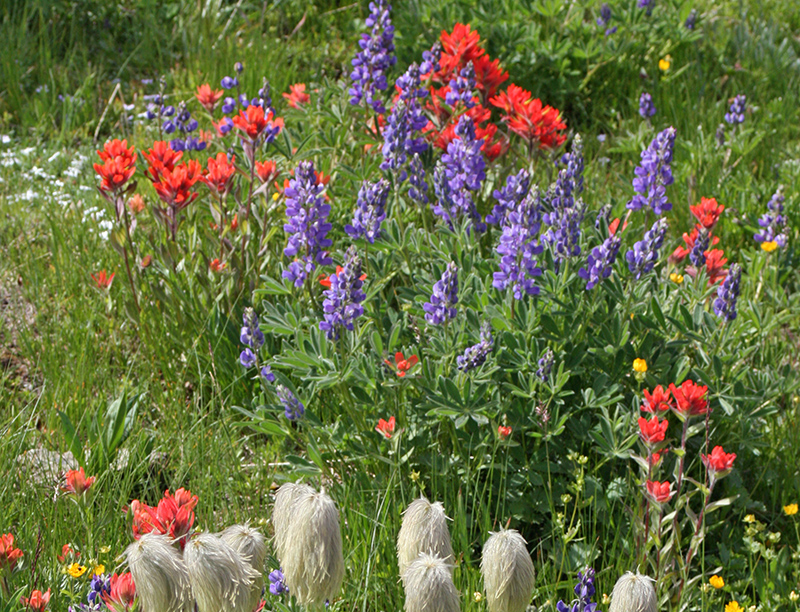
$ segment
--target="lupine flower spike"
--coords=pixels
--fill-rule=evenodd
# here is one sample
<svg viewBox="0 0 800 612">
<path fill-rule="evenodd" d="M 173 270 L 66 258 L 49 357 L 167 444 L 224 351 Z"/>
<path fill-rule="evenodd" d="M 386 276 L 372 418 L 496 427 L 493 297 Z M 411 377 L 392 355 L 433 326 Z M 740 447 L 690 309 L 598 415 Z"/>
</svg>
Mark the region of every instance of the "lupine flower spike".
<svg viewBox="0 0 800 612">
<path fill-rule="evenodd" d="M 149 533 L 142 536 L 127 548 L 125 553 L 136 588 L 137 595 L 144 610 L 156 610 L 166 612 L 192 612 L 194 607 L 189 576 L 181 554 L 176 548 L 171 545 L 171 540 L 168 536 L 154 533 Z"/>
<path fill-rule="evenodd" d="M 733 263 L 724 280 L 717 290 L 717 297 L 714 302 L 714 306 L 715 314 L 726 321 L 733 321 L 737 316 L 737 312 L 736 307 L 740 291 L 741 272 L 741 266 Z"/>
<path fill-rule="evenodd" d="M 484 546 L 482 555 L 481 566 L 489 612 L 524 612 L 531 598 L 535 583 L 534 567 L 526 546 L 526 542 L 516 530 L 504 530 L 491 534 Z"/>
<path fill-rule="evenodd" d="M 410 564 L 402 576 L 405 588 L 405 612 L 459 612 L 459 593 L 453 584 L 451 563 L 435 555 L 420 553 Z"/>
<path fill-rule="evenodd" d="M 653 578 L 638 573 L 626 572 L 615 584 L 611 597 L 609 612 L 657 612 L 658 607 Z"/>
<path fill-rule="evenodd" d="M 451 319 L 455 318 L 457 311 L 455 306 L 458 301 L 458 269 L 455 263 L 451 262 L 444 272 L 440 280 L 435 283 L 433 289 L 430 302 L 424 302 L 423 307 L 426 314 L 425 317 L 428 322 L 433 325 L 439 325 Z"/>
<path fill-rule="evenodd" d="M 413 501 L 404 512 L 397 542 L 398 565 L 401 578 L 405 581 L 404 575 L 411 564 L 421 553 L 433 554 L 448 564 L 454 560 L 452 547 L 444 509 L 440 502 L 430 503 L 424 496 Z"/>
<path fill-rule="evenodd" d="M 666 194 L 666 187 L 671 185 L 674 181 L 671 168 L 676 131 L 673 127 L 669 127 L 657 135 L 646 150 L 641 155 L 641 163 L 635 170 L 636 177 L 633 181 L 633 188 L 637 194 L 628 202 L 627 208 L 631 210 L 638 210 L 646 206 L 650 207 L 656 215 L 660 215 L 667 211 L 671 210 L 672 206 Z"/>
</svg>

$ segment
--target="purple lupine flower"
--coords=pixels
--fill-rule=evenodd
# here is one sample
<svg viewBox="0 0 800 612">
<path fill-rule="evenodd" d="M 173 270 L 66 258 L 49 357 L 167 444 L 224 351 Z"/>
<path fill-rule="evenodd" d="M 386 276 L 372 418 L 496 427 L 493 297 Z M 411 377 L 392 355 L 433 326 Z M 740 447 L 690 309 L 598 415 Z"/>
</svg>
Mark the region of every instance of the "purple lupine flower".
<svg viewBox="0 0 800 612">
<path fill-rule="evenodd" d="M 649 16 L 651 15 L 656 0 L 637 0 L 637 4 L 638 8 L 646 9 L 646 15 Z"/>
<path fill-rule="evenodd" d="M 557 612 L 595 612 L 598 604 L 591 601 L 595 593 L 595 588 L 594 584 L 595 574 L 593 568 L 588 568 L 584 573 L 578 572 L 578 581 L 574 589 L 576 598 L 568 604 L 560 600 L 556 605 Z"/>
<path fill-rule="evenodd" d="M 511 288 L 515 299 L 520 300 L 525 295 L 538 295 L 539 289 L 534 283 L 534 279 L 542 274 L 535 256 L 543 252 L 543 247 L 538 238 L 539 230 L 541 226 L 541 214 L 542 204 L 538 186 L 534 186 L 516 208 L 508 211 L 500 240 L 496 250 L 501 256 L 499 263 L 500 270 L 493 273 L 493 286 L 501 291 Z"/>
<path fill-rule="evenodd" d="M 241 365 L 248 369 L 255 366 L 257 363 L 257 357 L 255 353 L 249 348 L 245 348 L 240 355 L 240 361 Z"/>
<path fill-rule="evenodd" d="M 243 316 L 243 325 L 240 332 L 240 342 L 257 351 L 264 344 L 265 340 L 263 333 L 260 329 L 257 315 L 252 307 L 246 307 Z"/>
<path fill-rule="evenodd" d="M 234 125 L 231 119 L 227 117 L 223 117 L 217 127 L 217 128 L 222 135 L 226 135 L 233 129 Z"/>
<path fill-rule="evenodd" d="M 743 123 L 745 119 L 746 103 L 746 96 L 742 94 L 735 96 L 730 106 L 729 112 L 724 115 L 724 119 L 728 124 L 735 125 Z"/>
<path fill-rule="evenodd" d="M 596 22 L 599 27 L 606 28 L 605 32 L 605 36 L 609 36 L 613 34 L 618 30 L 616 26 L 611 27 L 607 27 L 611 20 L 612 16 L 612 12 L 610 6 L 606 3 L 602 3 L 600 11 L 600 16 L 596 20 Z"/>
<path fill-rule="evenodd" d="M 222 104 L 221 109 L 224 114 L 228 114 L 232 112 L 236 109 L 236 99 L 232 97 L 225 97 Z"/>
<path fill-rule="evenodd" d="M 308 274 L 316 269 L 316 265 L 330 265 L 332 261 L 325 249 L 333 243 L 326 237 L 332 226 L 327 220 L 331 209 L 320 195 L 324 189 L 324 185 L 317 183 L 313 162 L 303 161 L 298 166 L 284 193 L 286 197 L 286 215 L 288 220 L 283 229 L 289 235 L 288 244 L 283 253 L 288 257 L 299 259 L 283 272 L 283 277 L 293 282 L 297 288 L 302 287 Z"/>
<path fill-rule="evenodd" d="M 775 242 L 781 248 L 785 246 L 787 241 L 787 237 L 785 232 L 786 224 L 786 218 L 784 214 L 784 198 L 781 186 L 773 195 L 767 205 L 768 212 L 761 216 L 758 223 L 763 230 L 753 236 L 758 243 L 771 242 Z"/>
<path fill-rule="evenodd" d="M 641 117 L 646 119 L 651 117 L 656 114 L 656 109 L 653 102 L 651 94 L 644 92 L 640 95 L 639 104 L 639 113 Z"/>
<path fill-rule="evenodd" d="M 443 155 L 434 172 L 434 188 L 438 201 L 431 205 L 433 212 L 444 220 L 453 231 L 456 220 L 463 216 L 470 218 L 476 231 L 482 232 L 486 229 L 473 198 L 473 192 L 477 192 L 485 178 L 485 161 L 481 152 L 482 140 L 475 137 L 475 127 L 472 119 L 465 114 L 461 116 L 455 131 L 457 137 L 448 144 L 447 152 Z"/>
<path fill-rule="evenodd" d="M 736 306 L 740 292 L 740 283 L 742 270 L 740 264 L 732 264 L 723 282 L 717 289 L 717 297 L 714 302 L 714 309 L 717 316 L 728 321 L 734 320 L 737 316 Z"/>
<path fill-rule="evenodd" d="M 423 305 L 426 320 L 433 325 L 439 325 L 455 317 L 457 313 L 456 305 L 458 301 L 458 269 L 454 261 L 449 263 L 440 280 L 434 284 L 430 302 L 425 302 Z"/>
<path fill-rule="evenodd" d="M 238 61 L 234 64 L 234 68 L 237 73 L 237 74 L 241 74 L 243 72 L 244 68 L 243 64 Z"/>
<path fill-rule="evenodd" d="M 550 376 L 554 363 L 554 354 L 552 350 L 547 348 L 537 362 L 539 367 L 536 372 L 536 376 L 541 380 L 546 383 Z"/>
<path fill-rule="evenodd" d="M 541 219 L 550 227 L 542 239 L 552 247 L 557 272 L 563 260 L 580 254 L 580 228 L 586 210 L 582 200 L 574 198 L 583 191 L 583 174 L 584 165 L 582 153 L 583 147 L 579 133 L 573 140 L 571 152 L 564 154 L 559 162 L 564 166 L 558 173 L 555 184 L 550 186 L 544 198 L 546 212 Z"/>
<path fill-rule="evenodd" d="M 271 369 L 271 366 L 268 364 L 263 366 L 260 372 L 260 376 L 267 381 L 271 383 L 275 382 L 275 376 Z"/>
<path fill-rule="evenodd" d="M 87 597 L 88 604 L 98 606 L 103 603 L 103 596 L 109 594 L 111 589 L 111 577 L 104 574 L 92 576 Z"/>
<path fill-rule="evenodd" d="M 641 155 L 641 163 L 635 170 L 636 177 L 633 181 L 633 187 L 636 193 L 628 203 L 627 208 L 631 210 L 638 210 L 646 206 L 652 208 L 657 216 L 671 210 L 672 206 L 666 194 L 666 187 L 672 184 L 674 180 L 671 169 L 676 131 L 672 126 L 657 134 L 649 146 Z"/>
<path fill-rule="evenodd" d="M 612 204 L 605 204 L 599 210 L 595 220 L 595 229 L 599 230 L 604 220 L 607 225 L 609 220 L 609 216 L 612 209 Z"/>
<path fill-rule="evenodd" d="M 361 279 L 361 261 L 354 246 L 350 246 L 347 250 L 342 270 L 330 276 L 331 287 L 324 292 L 325 299 L 323 302 L 324 320 L 319 322 L 319 328 L 324 331 L 329 340 L 338 340 L 342 328 L 352 331 L 354 327 L 354 321 L 364 313 L 361 304 L 367 296 L 361 289 L 364 283 Z"/>
<path fill-rule="evenodd" d="M 177 131 L 181 134 L 181 137 L 170 141 L 170 147 L 175 151 L 189 151 L 193 150 L 200 151 L 205 149 L 206 143 L 188 135 L 199 127 L 197 120 L 191 117 L 191 113 L 186 107 L 185 103 L 181 102 L 174 120 L 166 122 L 164 126 L 164 131 L 171 133 Z M 169 125 L 170 130 L 167 130 L 167 122 Z"/>
<path fill-rule="evenodd" d="M 389 192 L 389 183 L 384 178 L 375 183 L 364 181 L 359 191 L 357 199 L 357 206 L 354 216 L 352 225 L 348 224 L 344 229 L 353 239 L 365 238 L 370 244 L 374 244 L 375 239 L 380 236 L 380 227 L 382 222 L 386 217 L 385 208 Z"/>
<path fill-rule="evenodd" d="M 692 9 L 687 17 L 684 25 L 686 29 L 690 30 L 694 30 L 696 23 L 697 13 L 696 9 Z"/>
<path fill-rule="evenodd" d="M 602 245 L 593 248 L 589 255 L 586 268 L 580 268 L 578 275 L 587 281 L 586 289 L 591 291 L 601 280 L 610 277 L 614 263 L 621 245 L 621 240 L 619 236 L 611 235 L 604 241 Z"/>
<path fill-rule="evenodd" d="M 285 578 L 281 568 L 269 572 L 268 578 L 270 583 L 269 590 L 272 595 L 279 595 L 285 592 L 288 593 L 289 590 L 285 583 Z"/>
<path fill-rule="evenodd" d="M 262 82 L 262 88 L 258 92 L 259 102 L 262 107 L 266 110 L 272 107 L 271 88 L 270 84 L 265 77 Z"/>
<path fill-rule="evenodd" d="M 366 21 L 367 27 L 371 28 L 371 34 L 363 33 L 359 43 L 360 51 L 352 61 L 353 70 L 349 76 L 353 82 L 349 92 L 351 96 L 350 103 L 357 106 L 362 100 L 377 113 L 384 114 L 385 108 L 381 100 L 376 94 L 376 90 L 385 91 L 388 86 L 385 72 L 397 62 L 394 53 L 394 28 L 391 22 L 391 5 L 385 0 L 377 0 L 369 4 L 370 14 Z"/>
<path fill-rule="evenodd" d="M 238 78 L 234 77 L 226 76 L 221 79 L 221 87 L 226 90 L 235 88 L 239 86 Z"/>
<path fill-rule="evenodd" d="M 427 195 L 428 189 L 428 185 L 425 180 L 426 174 L 419 154 L 415 153 L 411 158 L 408 165 L 408 177 L 410 186 L 408 191 L 409 197 L 422 204 L 426 204 L 430 201 Z"/>
<path fill-rule="evenodd" d="M 279 384 L 276 388 L 276 393 L 284 408 L 286 418 L 291 421 L 295 421 L 301 418 L 304 414 L 304 406 L 297 397 L 293 394 L 291 390 L 284 386 Z"/>
<path fill-rule="evenodd" d="M 449 85 L 449 91 L 446 93 L 445 100 L 448 105 L 454 107 L 460 102 L 464 104 L 465 108 L 469 109 L 475 106 L 473 99 L 476 82 L 475 73 L 472 61 L 470 61 L 460 72 L 458 76 L 450 80 Z"/>
<path fill-rule="evenodd" d="M 689 254 L 690 261 L 695 267 L 699 268 L 706 264 L 706 251 L 708 250 L 710 242 L 710 234 L 705 228 L 699 229 L 699 231 L 692 249 Z"/>
<path fill-rule="evenodd" d="M 507 177 L 505 187 L 499 190 L 493 191 L 493 196 L 498 202 L 493 208 L 492 212 L 486 216 L 486 222 L 492 224 L 503 225 L 506 217 L 507 211 L 515 209 L 519 203 L 527 195 L 530 182 L 530 176 L 527 170 L 523 168 L 519 170 L 516 175 L 512 174 Z"/>
<path fill-rule="evenodd" d="M 481 366 L 491 352 L 493 347 L 494 341 L 491 331 L 491 327 L 488 322 L 484 322 L 481 327 L 480 332 L 480 342 L 467 348 L 463 354 L 457 357 L 457 365 L 458 369 L 466 373 Z"/>
<path fill-rule="evenodd" d="M 420 70 L 421 74 L 426 75 L 439 70 L 440 66 L 439 62 L 442 51 L 441 43 L 437 41 L 429 51 L 424 51 L 422 54 L 423 60 L 420 66 Z"/>
<path fill-rule="evenodd" d="M 427 91 L 420 87 L 421 83 L 420 68 L 414 63 L 395 82 L 401 92 L 390 112 L 383 130 L 384 141 L 382 152 L 384 160 L 381 165 L 381 170 L 397 172 L 398 183 L 402 183 L 407 177 L 405 166 L 410 156 L 422 153 L 428 148 L 428 144 L 419 132 L 427 125 L 428 119 L 423 113 L 419 100 L 427 96 Z"/>
<path fill-rule="evenodd" d="M 658 259 L 659 255 L 658 251 L 662 247 L 666 233 L 667 227 L 667 221 L 663 218 L 659 218 L 645 234 L 643 239 L 635 243 L 632 250 L 627 251 L 626 258 L 630 272 L 635 275 L 635 279 L 638 280 L 653 269 Z"/>
</svg>

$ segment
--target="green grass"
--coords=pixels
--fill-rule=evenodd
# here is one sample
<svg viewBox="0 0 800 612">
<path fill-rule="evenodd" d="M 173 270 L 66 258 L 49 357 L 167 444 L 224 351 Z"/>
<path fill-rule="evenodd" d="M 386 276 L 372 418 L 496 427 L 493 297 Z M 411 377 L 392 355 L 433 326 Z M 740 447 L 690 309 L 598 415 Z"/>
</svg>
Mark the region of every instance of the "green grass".
<svg viewBox="0 0 800 612">
<path fill-rule="evenodd" d="M 539 579 L 533 605 L 551 609 L 556 600 L 570 597 L 575 569 L 592 562 L 598 571 L 598 594 L 608 593 L 634 553 L 630 534 L 637 492 L 634 475 L 609 462 L 585 432 L 599 427 L 597 413 L 579 409 L 577 397 L 561 399 L 575 413 L 567 423 L 568 439 L 585 441 L 571 451 L 531 437 L 518 446 L 503 446 L 474 424 L 458 430 L 445 420 L 430 428 L 421 397 L 408 402 L 409 436 L 391 444 L 369 430 L 381 413 L 360 414 L 365 432 L 346 431 L 344 414 L 368 408 L 319 394 L 319 429 L 313 435 L 323 467 L 310 456 L 308 433 L 275 439 L 237 411 L 268 400 L 237 364 L 239 314 L 250 296 L 228 295 L 215 304 L 198 281 L 153 267 L 135 272 L 150 300 L 138 320 L 132 318 L 124 269 L 91 209 L 105 206 L 94 190 L 92 139 L 126 135 L 142 147 L 154 136 L 139 125 L 124 133 L 122 100 L 110 105 L 103 124 L 99 121 L 118 77 L 123 99 L 141 106 L 141 97 L 156 90 L 139 82 L 165 73 L 169 90 L 188 100 L 196 86 L 231 72 L 234 61 L 244 62 L 243 89 L 254 92 L 268 75 L 275 100 L 295 81 L 323 91 L 325 103 L 307 118 L 292 115 L 292 135 L 333 174 L 334 214 L 344 219 L 362 177 L 376 175 L 373 160 L 361 155 L 347 128 L 353 121 L 341 89 L 367 9 L 345 3 L 231 3 L 131 2 L 128 10 L 93 2 L 91 11 L 73 2 L 0 2 L 0 36 L 9 51 L 0 58 L 0 133 L 13 135 L 13 142 L 1 145 L 0 179 L 0 314 L 0 465 L 7 476 L 0 487 L 0 533 L 13 531 L 26 559 L 14 585 L 54 590 L 53 610 L 83 597 L 87 581 L 67 578 L 56 558 L 68 542 L 110 570 L 131 538 L 126 508 L 134 498 L 154 504 L 166 488 L 187 487 L 200 497 L 196 524 L 210 531 L 246 519 L 268 530 L 272 487 L 304 474 L 315 485 L 325 484 L 341 510 L 347 572 L 338 609 L 397 610 L 403 603 L 393 549 L 402 509 L 420 492 L 445 503 L 458 556 L 455 578 L 464 611 L 484 610 L 478 566 L 485 535 L 511 518 L 528 539 Z M 797 393 L 798 255 L 792 243 L 772 269 L 750 243 L 757 219 L 778 183 L 784 184 L 793 239 L 800 225 L 795 194 L 800 188 L 798 120 L 800 11 L 790 2 L 699 3 L 701 29 L 692 35 L 675 23 L 655 32 L 640 18 L 624 24 L 632 35 L 605 38 L 593 28 L 599 2 L 567 7 L 558 2 L 413 0 L 395 7 L 399 67 L 404 67 L 457 20 L 470 21 L 517 82 L 564 111 L 570 126 L 584 135 L 592 208 L 609 202 L 622 211 L 635 163 L 653 134 L 635 113 L 642 88 L 653 92 L 660 125 L 676 125 L 679 136 L 673 201 L 681 204 L 670 233 L 672 249 L 690 223 L 687 204 L 711 193 L 729 208 L 721 226 L 727 253 L 736 254 L 761 291 L 746 308 L 753 321 L 741 338 L 742 352 L 760 345 L 741 375 L 747 389 L 769 389 L 772 413 L 752 418 L 763 402 L 751 396 L 723 425 L 726 449 L 736 446 L 741 466 L 725 483 L 724 493 L 739 496 L 725 520 L 711 522 L 702 571 L 721 571 L 728 585 L 723 593 L 694 591 L 690 609 L 716 610 L 732 598 L 782 610 L 794 609 L 786 597 L 799 578 L 797 522 L 782 515 L 780 506 L 800 498 L 800 476 L 792 460 L 799 442 Z M 20 469 L 18 455 L 36 447 L 65 452 L 70 446 L 61 411 L 85 441 L 102 426 L 109 403 L 123 394 L 140 396 L 136 416 L 122 445 L 128 454 L 127 466 L 103 465 L 96 445 L 86 462 L 100 467 L 87 514 L 51 484 L 34 484 Z M 725 160 L 718 152 L 713 135 L 731 96 L 746 90 L 753 112 Z M 751 512 L 782 540 L 760 548 L 742 543 L 743 515 Z M 392 321 L 388 305 L 400 301 L 388 292 L 373 299 L 385 333 L 409 320 Z M 406 410 L 398 388 L 387 384 L 374 391 L 382 409 Z M 156 251 L 158 227 L 149 219 L 137 229 L 143 254 Z M 109 295 L 95 289 L 90 274 L 101 269 L 118 271 Z M 374 270 L 391 270 L 400 253 L 372 253 Z M 522 348 L 534 363 L 541 339 L 530 334 Z M 433 273 L 408 269 L 407 277 L 430 284 Z M 473 253 L 476 269 L 491 252 L 485 243 Z M 688 14 L 689 4 L 664 2 L 676 16 Z M 437 259 L 461 248 L 455 243 L 432 250 Z M 659 75 L 656 62 L 669 53 L 671 70 Z M 260 271 L 277 278 L 271 254 Z M 628 422 L 620 416 L 615 436 L 626 437 Z M 583 346 L 602 351 L 602 339 L 589 338 Z M 601 388 L 615 382 L 584 372 Z M 630 370 L 609 358 L 609 371 Z M 413 257 L 422 264 L 427 252 L 419 246 Z M 679 366 L 661 364 L 664 374 Z"/>
</svg>

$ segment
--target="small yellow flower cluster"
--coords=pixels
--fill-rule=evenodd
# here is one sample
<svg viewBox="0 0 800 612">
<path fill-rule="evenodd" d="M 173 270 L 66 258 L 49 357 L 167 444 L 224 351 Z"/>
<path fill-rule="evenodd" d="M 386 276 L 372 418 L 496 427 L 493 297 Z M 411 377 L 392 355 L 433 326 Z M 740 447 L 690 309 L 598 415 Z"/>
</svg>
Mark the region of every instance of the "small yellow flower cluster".
<svg viewBox="0 0 800 612">
<path fill-rule="evenodd" d="M 677 284 L 682 284 L 682 283 L 684 279 L 683 275 L 676 273 L 671 273 L 669 277 L 671 281 Z"/>
<path fill-rule="evenodd" d="M 713 575 L 709 580 L 709 584 L 716 589 L 720 589 L 724 587 L 725 583 L 723 578 L 717 575 Z"/>
<path fill-rule="evenodd" d="M 749 514 L 744 517 L 743 521 L 746 523 L 750 523 L 751 524 L 756 522 L 756 519 L 754 514 Z"/>
<path fill-rule="evenodd" d="M 784 513 L 788 516 L 793 516 L 797 514 L 798 512 L 798 504 L 796 503 L 792 503 L 794 504 L 790 504 L 783 507 Z"/>
<path fill-rule="evenodd" d="M 761 249 L 768 253 L 770 253 L 774 251 L 778 248 L 778 246 L 777 242 L 773 241 L 768 241 L 766 242 L 762 242 L 761 245 Z"/>
<path fill-rule="evenodd" d="M 645 360 L 640 358 L 638 358 L 633 361 L 633 370 L 639 373 L 643 373 L 647 372 L 647 364 Z"/>
</svg>

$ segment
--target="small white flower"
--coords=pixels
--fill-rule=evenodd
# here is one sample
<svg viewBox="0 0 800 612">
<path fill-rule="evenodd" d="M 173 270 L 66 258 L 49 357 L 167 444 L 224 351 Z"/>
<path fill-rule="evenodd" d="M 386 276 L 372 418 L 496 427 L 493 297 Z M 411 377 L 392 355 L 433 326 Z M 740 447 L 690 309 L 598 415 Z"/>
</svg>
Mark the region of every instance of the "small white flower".
<svg viewBox="0 0 800 612">
<path fill-rule="evenodd" d="M 626 572 L 616 583 L 612 592 L 609 612 L 657 612 L 657 599 L 653 579 L 639 573 Z"/>
<path fill-rule="evenodd" d="M 405 592 L 405 612 L 459 612 L 459 593 L 454 586 L 452 578 L 452 566 L 440 557 L 426 553 L 422 553 L 409 564 L 403 577 Z"/>
<path fill-rule="evenodd" d="M 483 548 L 481 566 L 487 598 L 489 612 L 524 612 L 531 598 L 535 583 L 534 567 L 524 539 L 516 530 L 504 530 L 490 535 Z"/>
<path fill-rule="evenodd" d="M 417 558 L 420 553 L 426 553 L 436 555 L 448 563 L 452 563 L 454 559 L 446 515 L 441 502 L 430 503 L 426 498 L 422 497 L 413 501 L 404 512 L 401 527 L 398 535 L 397 548 L 399 571 L 401 579 L 410 564 Z"/>
<path fill-rule="evenodd" d="M 180 553 L 173 547 L 168 536 L 154 533 L 141 535 L 139 540 L 130 545 L 125 551 L 127 562 L 133 578 L 142 609 L 163 612 L 192 612 L 194 607 L 188 573 Z"/>
</svg>

